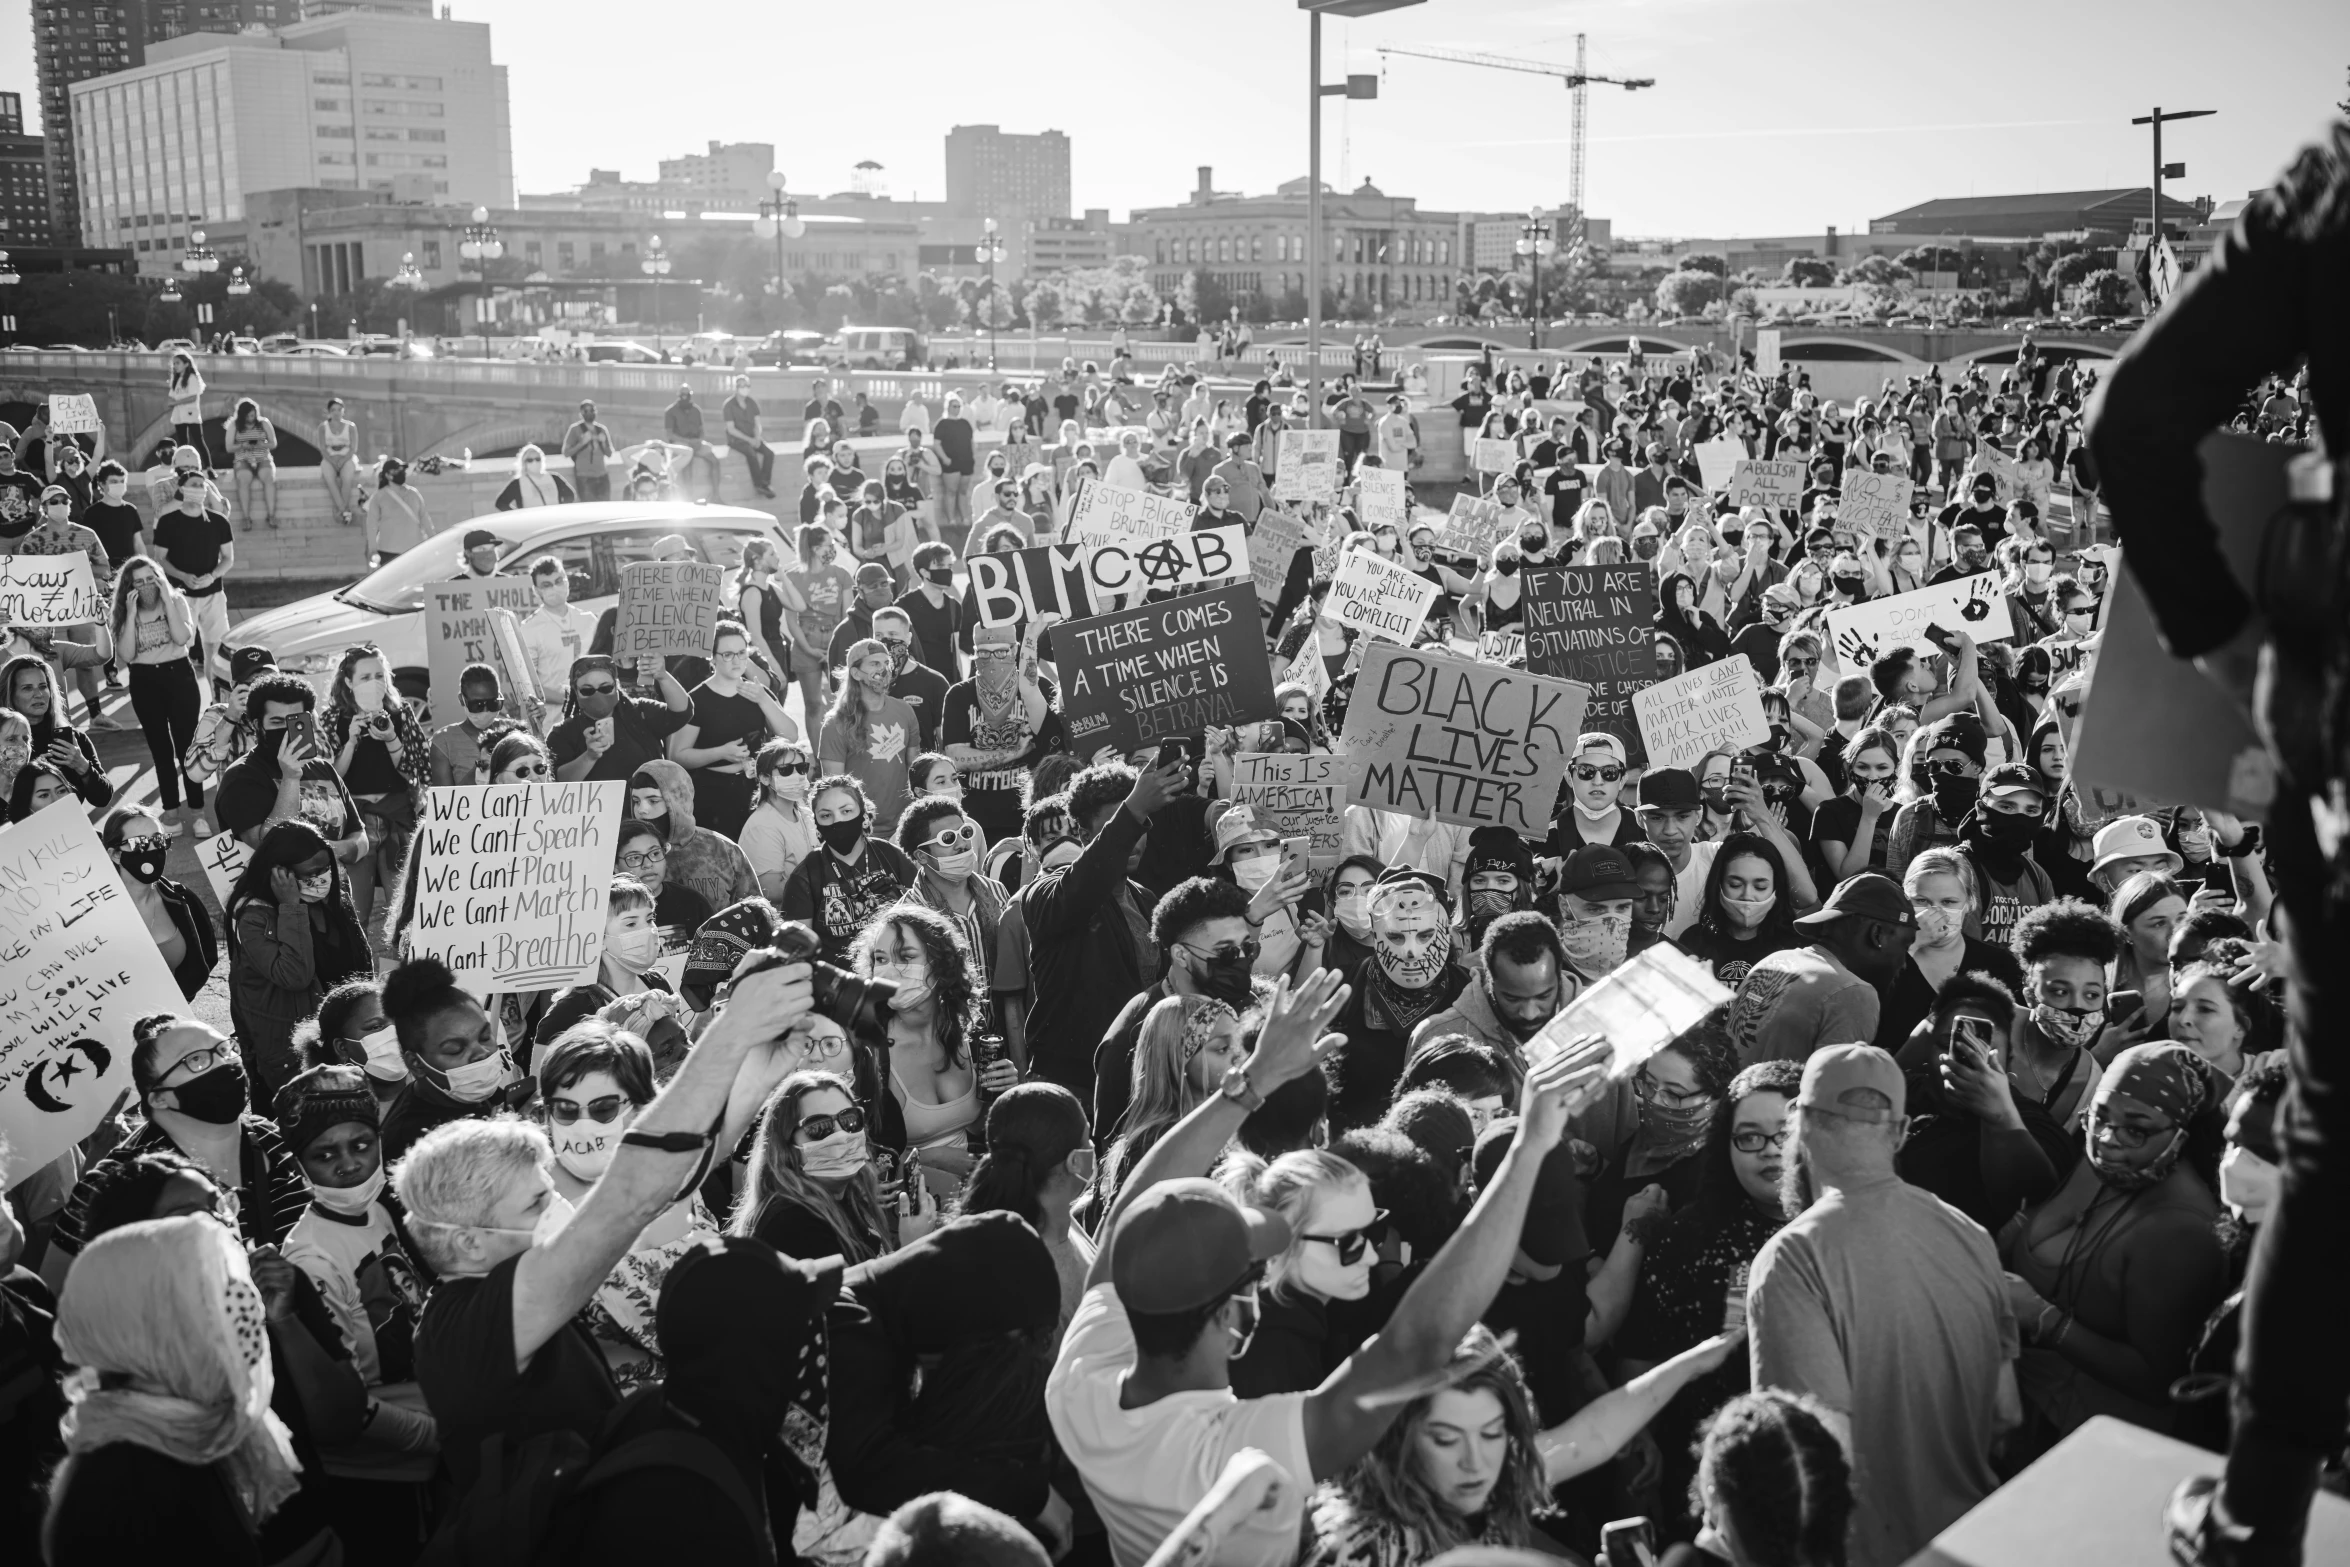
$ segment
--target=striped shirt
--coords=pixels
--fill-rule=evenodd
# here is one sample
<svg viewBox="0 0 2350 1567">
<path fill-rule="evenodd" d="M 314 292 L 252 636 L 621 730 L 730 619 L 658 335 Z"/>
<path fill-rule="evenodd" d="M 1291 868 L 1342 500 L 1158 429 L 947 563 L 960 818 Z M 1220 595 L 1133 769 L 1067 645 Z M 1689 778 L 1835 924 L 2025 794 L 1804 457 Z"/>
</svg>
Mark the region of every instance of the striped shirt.
<svg viewBox="0 0 2350 1567">
<path fill-rule="evenodd" d="M 250 1114 L 240 1118 L 240 1183 L 234 1194 L 238 1232 L 248 1247 L 283 1244 L 309 1205 L 311 1188 L 298 1160 L 272 1122 Z M 55 1246 L 69 1256 L 78 1255 L 85 1242 L 86 1212 L 97 1176 L 110 1163 L 157 1151 L 178 1151 L 167 1133 L 157 1124 L 149 1121 L 121 1142 L 105 1160 L 84 1174 L 60 1215 L 52 1239 Z"/>
</svg>

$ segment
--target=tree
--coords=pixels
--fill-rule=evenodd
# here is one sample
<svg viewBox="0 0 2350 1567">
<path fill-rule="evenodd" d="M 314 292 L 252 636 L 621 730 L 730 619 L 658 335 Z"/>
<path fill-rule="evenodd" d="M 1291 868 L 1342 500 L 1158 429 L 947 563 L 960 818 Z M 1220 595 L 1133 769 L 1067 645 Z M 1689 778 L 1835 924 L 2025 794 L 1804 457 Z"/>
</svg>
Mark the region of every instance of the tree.
<svg viewBox="0 0 2350 1567">
<path fill-rule="evenodd" d="M 1831 263 L 1822 258 L 1807 256 L 1798 256 L 1789 258 L 1783 270 L 1783 277 L 1788 284 L 1803 287 L 1824 287 L 1833 285 L 1837 271 Z"/>
<path fill-rule="evenodd" d="M 1938 244 L 1916 246 L 1896 258 L 1898 263 L 1916 273 L 1956 273 L 1961 267 L 1961 252 L 1951 247 Z"/>
<path fill-rule="evenodd" d="M 1176 295 L 1176 307 L 1183 321 L 1195 327 L 1202 324 L 1213 325 L 1227 320 L 1233 301 L 1231 293 L 1215 274 L 1201 267 L 1185 275 Z"/>
<path fill-rule="evenodd" d="M 2109 268 L 2092 271 L 2080 282 L 2080 300 L 2082 308 L 2090 314 L 2115 315 L 2129 311 L 2135 297 L 2132 284 L 2119 273 Z"/>
<path fill-rule="evenodd" d="M 1678 270 L 1709 273 L 1718 278 L 1727 278 L 1727 258 L 1712 254 L 1693 254 L 1680 259 Z"/>
<path fill-rule="evenodd" d="M 1891 258 L 1881 254 L 1871 254 L 1839 274 L 1838 282 L 1849 285 L 1856 284 L 1884 288 L 1892 287 L 1912 281 L 1913 275 L 1908 268 Z"/>
<path fill-rule="evenodd" d="M 1066 302 L 1063 284 L 1054 278 L 1048 277 L 1033 284 L 1024 296 L 1023 304 L 1030 323 L 1040 331 L 1051 331 L 1062 323 Z"/>
<path fill-rule="evenodd" d="M 1714 272 L 1683 270 L 1670 273 L 1658 283 L 1655 290 L 1655 307 L 1661 316 L 1695 315 L 1720 300 L 1724 292 L 1724 280 Z"/>
</svg>

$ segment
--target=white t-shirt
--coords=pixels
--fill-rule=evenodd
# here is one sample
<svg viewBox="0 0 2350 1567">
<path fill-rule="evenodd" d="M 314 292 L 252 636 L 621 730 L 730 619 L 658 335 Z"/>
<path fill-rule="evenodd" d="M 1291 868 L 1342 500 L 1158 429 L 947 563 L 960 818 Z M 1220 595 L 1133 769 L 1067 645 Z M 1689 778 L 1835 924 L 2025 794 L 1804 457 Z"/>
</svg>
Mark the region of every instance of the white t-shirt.
<svg viewBox="0 0 2350 1567">
<path fill-rule="evenodd" d="M 1720 840 L 1693 843 L 1688 864 L 1677 873 L 1675 907 L 1664 928 L 1667 937 L 1677 939 L 1693 926 L 1700 913 L 1706 882 L 1720 845 Z"/>
<path fill-rule="evenodd" d="M 543 700 L 560 705 L 569 690 L 571 663 L 587 652 L 595 634 L 597 617 L 579 605 L 567 603 L 559 613 L 542 604 L 519 622 L 519 633 Z"/>
<path fill-rule="evenodd" d="M 1140 1567 L 1215 1483 L 1231 1456 L 1251 1447 L 1267 1453 L 1291 1477 L 1274 1509 L 1226 1538 L 1214 1559 L 1218 1567 L 1287 1567 L 1296 1558 L 1305 1498 L 1314 1486 L 1301 1417 L 1307 1394 L 1285 1394 L 1243 1401 L 1229 1390 L 1176 1393 L 1134 1410 L 1120 1407 L 1121 1378 L 1138 1360 L 1134 1338 L 1113 1286 L 1103 1284 L 1085 1293 L 1064 1337 L 1047 1389 L 1047 1409 L 1058 1440 L 1080 1474 L 1106 1527 L 1118 1567 Z"/>
<path fill-rule="evenodd" d="M 366 1386 L 373 1387 L 385 1380 L 378 1343 L 378 1332 L 396 1330 L 404 1337 L 410 1334 L 422 1308 L 424 1289 L 382 1202 L 371 1203 L 362 1218 L 353 1221 L 308 1206 L 281 1247 L 284 1258 L 308 1275 L 340 1327 L 352 1354 L 352 1362 Z"/>
<path fill-rule="evenodd" d="M 800 860 L 813 851 L 818 839 L 811 814 L 803 807 L 796 819 L 786 819 L 780 810 L 763 803 L 749 814 L 737 840 L 756 875 L 764 882 L 770 874 L 787 877 Z"/>
<path fill-rule="evenodd" d="M 1111 487 L 1145 492 L 1149 487 L 1145 473 L 1139 461 L 1120 452 L 1117 456 L 1111 458 L 1104 473 L 1103 483 Z"/>
</svg>

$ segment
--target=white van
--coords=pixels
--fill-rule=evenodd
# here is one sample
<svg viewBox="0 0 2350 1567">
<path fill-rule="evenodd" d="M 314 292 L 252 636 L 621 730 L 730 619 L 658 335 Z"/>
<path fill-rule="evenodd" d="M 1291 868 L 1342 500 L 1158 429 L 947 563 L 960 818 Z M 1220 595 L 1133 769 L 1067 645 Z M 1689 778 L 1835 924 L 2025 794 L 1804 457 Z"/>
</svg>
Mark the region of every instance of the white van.
<svg viewBox="0 0 2350 1567">
<path fill-rule="evenodd" d="M 826 343 L 824 353 L 827 362 L 842 368 L 896 370 L 924 365 L 927 361 L 927 343 L 920 333 L 911 328 L 882 328 L 845 326 Z"/>
</svg>

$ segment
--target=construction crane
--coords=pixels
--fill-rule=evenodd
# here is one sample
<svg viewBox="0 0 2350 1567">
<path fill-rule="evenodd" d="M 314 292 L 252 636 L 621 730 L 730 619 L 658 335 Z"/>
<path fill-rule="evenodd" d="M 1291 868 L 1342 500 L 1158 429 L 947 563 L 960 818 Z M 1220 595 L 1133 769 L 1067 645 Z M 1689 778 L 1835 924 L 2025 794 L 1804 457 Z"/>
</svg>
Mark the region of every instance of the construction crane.
<svg viewBox="0 0 2350 1567">
<path fill-rule="evenodd" d="M 1587 88 L 1592 82 L 1623 87 L 1629 91 L 1656 86 L 1654 78 L 1624 78 L 1589 72 L 1587 68 L 1587 38 L 1579 32 L 1576 36 L 1576 62 L 1574 67 L 1463 51 L 1379 46 L 1380 55 L 1398 55 L 1558 77 L 1572 93 L 1569 232 L 1559 238 L 1562 251 L 1570 249 L 1584 239 Z"/>
</svg>

